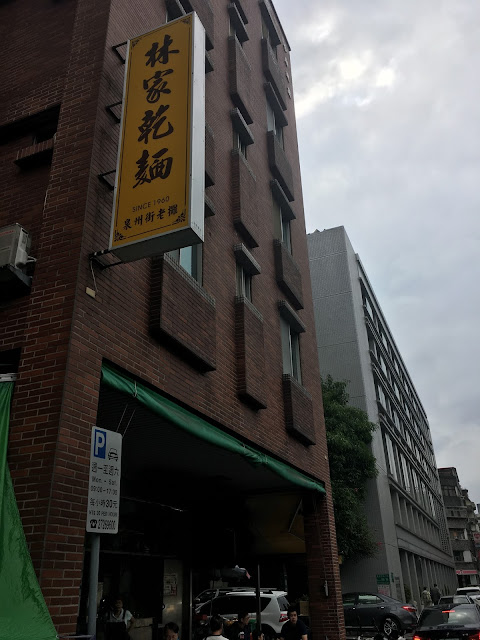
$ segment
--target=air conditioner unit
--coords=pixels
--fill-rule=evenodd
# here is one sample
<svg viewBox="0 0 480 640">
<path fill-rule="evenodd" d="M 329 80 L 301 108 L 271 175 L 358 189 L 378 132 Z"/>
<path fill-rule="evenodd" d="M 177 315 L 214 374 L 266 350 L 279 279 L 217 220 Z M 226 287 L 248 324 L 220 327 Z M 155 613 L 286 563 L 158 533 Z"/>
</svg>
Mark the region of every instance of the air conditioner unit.
<svg viewBox="0 0 480 640">
<path fill-rule="evenodd" d="M 0 268 L 8 265 L 15 268 L 22 269 L 27 263 L 31 240 L 27 231 L 20 224 L 13 224 L 0 229 Z"/>
</svg>

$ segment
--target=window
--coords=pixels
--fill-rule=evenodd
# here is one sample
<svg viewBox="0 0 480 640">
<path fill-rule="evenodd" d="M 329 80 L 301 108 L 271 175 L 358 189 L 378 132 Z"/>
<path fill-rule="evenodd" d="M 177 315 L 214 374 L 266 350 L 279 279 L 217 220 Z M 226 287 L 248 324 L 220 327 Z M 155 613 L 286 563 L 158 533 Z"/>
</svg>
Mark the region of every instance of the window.
<svg viewBox="0 0 480 640">
<path fill-rule="evenodd" d="M 383 602 L 380 597 L 377 596 L 372 594 L 359 594 L 358 599 L 358 605 L 378 605 L 383 604 Z"/>
<path fill-rule="evenodd" d="M 244 244 L 236 244 L 234 247 L 234 252 L 236 264 L 236 296 L 245 298 L 252 302 L 252 279 L 261 272 L 260 266 Z"/>
<path fill-rule="evenodd" d="M 392 442 L 389 436 L 385 435 L 386 451 L 389 471 L 396 481 L 398 481 L 398 478 L 393 446 Z"/>
<path fill-rule="evenodd" d="M 273 43 L 272 36 L 270 30 L 264 20 L 262 18 L 262 36 L 268 43 L 270 52 L 276 60 L 278 60 L 277 51 L 277 46 Z"/>
<path fill-rule="evenodd" d="M 247 41 L 249 37 L 245 26 L 248 21 L 246 16 L 244 13 L 240 3 L 236 2 L 233 2 L 228 5 L 228 10 L 230 21 L 229 32 L 230 36 L 234 36 L 240 45 L 243 45 L 243 42 Z"/>
<path fill-rule="evenodd" d="M 373 317 L 373 311 L 371 303 L 368 297 L 365 294 L 364 299 L 364 305 L 370 317 Z"/>
<path fill-rule="evenodd" d="M 294 378 L 301 384 L 300 348 L 300 343 L 299 334 L 290 323 L 282 317 L 280 318 L 281 330 L 283 364 L 283 373 L 291 375 Z"/>
<path fill-rule="evenodd" d="M 239 37 L 240 34 L 238 33 L 234 23 L 232 19 L 230 17 L 229 28 L 229 34 L 230 36 L 234 36 L 240 45 L 241 46 L 243 46 L 243 42 L 241 37 Z"/>
<path fill-rule="evenodd" d="M 201 284 L 202 276 L 202 271 L 201 267 L 202 259 L 202 244 L 197 244 L 168 252 L 168 255 L 174 260 L 188 273 L 198 282 Z"/>
<path fill-rule="evenodd" d="M 254 138 L 246 122 L 238 108 L 236 108 L 231 110 L 231 115 L 233 130 L 233 148 L 240 151 L 240 152 L 246 159 L 247 155 L 247 146 L 254 143 Z"/>
<path fill-rule="evenodd" d="M 406 491 L 410 493 L 410 483 L 408 467 L 405 457 L 401 454 L 400 455 L 401 467 L 402 471 L 403 481 L 403 485 Z"/>
<path fill-rule="evenodd" d="M 267 100 L 267 131 L 273 131 L 276 139 L 281 148 L 284 148 L 284 144 L 283 127 L 276 114 L 269 101 Z"/>
<path fill-rule="evenodd" d="M 385 408 L 386 404 L 386 400 L 384 392 L 382 386 L 376 382 L 375 386 L 376 390 L 377 399 Z"/>
<path fill-rule="evenodd" d="M 275 237 L 280 240 L 291 255 L 292 253 L 291 226 L 291 221 L 285 214 L 280 204 L 274 198 L 273 202 Z"/>
<path fill-rule="evenodd" d="M 417 501 L 417 502 L 421 502 L 419 486 L 419 481 L 418 476 L 416 471 L 412 469 L 411 471 L 412 475 L 413 485 L 415 497 Z"/>
<path fill-rule="evenodd" d="M 247 146 L 240 136 L 239 132 L 234 129 L 233 132 L 233 147 L 234 149 L 238 149 L 245 159 L 247 158 Z"/>
<path fill-rule="evenodd" d="M 246 298 L 252 303 L 252 275 L 246 271 L 244 267 L 237 263 L 236 270 L 237 296 Z"/>
<path fill-rule="evenodd" d="M 394 423 L 397 429 L 400 429 L 400 421 L 397 413 L 394 409 L 393 413 L 393 417 Z"/>
</svg>

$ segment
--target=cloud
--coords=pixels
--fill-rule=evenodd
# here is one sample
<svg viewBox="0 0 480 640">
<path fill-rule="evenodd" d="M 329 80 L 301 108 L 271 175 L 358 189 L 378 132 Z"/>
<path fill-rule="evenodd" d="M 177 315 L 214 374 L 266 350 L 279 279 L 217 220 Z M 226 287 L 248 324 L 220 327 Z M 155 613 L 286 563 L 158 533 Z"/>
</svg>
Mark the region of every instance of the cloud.
<svg viewBox="0 0 480 640">
<path fill-rule="evenodd" d="M 382 0 L 342 3 L 331 0 L 302 0 L 302 9 L 287 0 L 274 1 L 292 49 L 292 64 L 307 231 L 344 225 L 366 269 L 429 418 L 439 466 L 456 466 L 463 485 L 469 488 L 472 499 L 480 501 L 480 476 L 476 454 L 479 431 L 480 342 L 477 337 L 480 312 L 480 259 L 480 119 L 477 112 L 480 101 L 480 41 L 478 34 L 480 5 L 469 0 L 430 0 L 387 3 Z"/>
</svg>

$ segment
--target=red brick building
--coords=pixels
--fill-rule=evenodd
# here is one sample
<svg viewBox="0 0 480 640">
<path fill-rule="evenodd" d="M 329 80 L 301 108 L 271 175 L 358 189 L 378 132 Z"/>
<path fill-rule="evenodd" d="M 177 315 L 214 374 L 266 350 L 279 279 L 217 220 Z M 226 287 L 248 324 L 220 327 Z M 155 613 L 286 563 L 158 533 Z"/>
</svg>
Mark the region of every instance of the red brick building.
<svg viewBox="0 0 480 640">
<path fill-rule="evenodd" d="M 84 624 L 90 537 L 85 533 L 91 429 L 95 425 L 123 433 L 122 494 L 119 534 L 102 536 L 99 579 L 105 596 L 120 591 L 129 598 L 129 607 L 145 618 L 167 616 L 176 616 L 188 637 L 192 596 L 222 574 L 222 566 L 260 567 L 263 583 L 285 588 L 293 598 L 309 592 L 311 627 L 317 638 L 343 636 L 343 618 L 307 255 L 288 42 L 270 0 L 20 0 L 0 3 L 0 20 L 4 53 L 0 78 L 7 91 L 0 106 L 0 228 L 19 223 L 29 234 L 35 264 L 22 269 L 0 266 L 0 372 L 17 373 L 10 425 L 8 459 L 24 529 L 38 580 L 58 632 L 73 632 Z M 91 261 L 92 253 L 108 248 L 124 73 L 125 41 L 195 9 L 206 30 L 205 242 L 201 247 L 118 265 L 110 254 Z M 141 390 L 161 408 L 157 411 L 142 400 Z"/>
</svg>

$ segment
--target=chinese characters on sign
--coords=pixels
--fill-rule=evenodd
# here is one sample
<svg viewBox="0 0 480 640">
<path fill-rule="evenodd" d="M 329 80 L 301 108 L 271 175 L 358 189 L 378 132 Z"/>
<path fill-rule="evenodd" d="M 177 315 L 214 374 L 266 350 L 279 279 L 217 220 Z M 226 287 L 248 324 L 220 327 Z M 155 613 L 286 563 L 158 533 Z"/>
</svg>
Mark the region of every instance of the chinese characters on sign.
<svg viewBox="0 0 480 640">
<path fill-rule="evenodd" d="M 204 31 L 196 15 L 192 13 L 149 33 L 133 39 L 129 43 L 119 156 L 117 168 L 115 200 L 111 236 L 111 250 L 124 260 L 132 260 L 203 241 L 205 115 L 204 94 L 204 50 L 199 64 L 198 51 L 200 46 L 204 47 Z"/>
<path fill-rule="evenodd" d="M 114 534 L 118 532 L 118 522 L 120 499 L 121 460 L 122 438 L 121 434 L 110 431 L 94 426 L 92 430 L 87 517 L 86 530 L 90 532 Z"/>
</svg>

